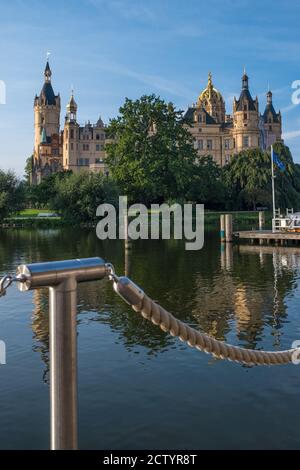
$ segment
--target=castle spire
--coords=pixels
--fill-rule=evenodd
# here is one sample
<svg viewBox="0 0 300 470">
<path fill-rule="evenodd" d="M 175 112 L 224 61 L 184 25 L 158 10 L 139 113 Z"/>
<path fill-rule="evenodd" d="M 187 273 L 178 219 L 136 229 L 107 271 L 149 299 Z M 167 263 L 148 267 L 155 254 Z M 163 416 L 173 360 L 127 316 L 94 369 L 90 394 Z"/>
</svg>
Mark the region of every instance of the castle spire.
<svg viewBox="0 0 300 470">
<path fill-rule="evenodd" d="M 70 121 L 76 121 L 77 105 L 74 98 L 74 91 L 72 86 L 72 88 L 71 95 L 68 103 L 66 109 L 67 107 L 67 120 Z"/>
<path fill-rule="evenodd" d="M 270 90 L 268 91 L 266 97 L 267 95 L 267 104 L 270 104 L 268 105 L 272 104 L 272 93 Z"/>
<path fill-rule="evenodd" d="M 244 66 L 244 70 L 242 78 L 242 88 L 243 90 L 247 90 L 248 88 L 248 76 L 247 76 L 245 67 Z"/>
<path fill-rule="evenodd" d="M 51 80 L 52 73 L 50 68 L 49 61 L 47 60 L 44 72 L 45 82 L 50 82 Z"/>
</svg>

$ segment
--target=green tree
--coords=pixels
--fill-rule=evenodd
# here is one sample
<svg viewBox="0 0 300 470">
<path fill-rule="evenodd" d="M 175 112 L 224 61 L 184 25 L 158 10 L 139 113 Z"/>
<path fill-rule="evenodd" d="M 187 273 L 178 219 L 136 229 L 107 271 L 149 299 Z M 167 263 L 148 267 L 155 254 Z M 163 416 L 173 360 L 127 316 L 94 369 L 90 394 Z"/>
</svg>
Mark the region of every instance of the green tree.
<svg viewBox="0 0 300 470">
<path fill-rule="evenodd" d="M 120 188 L 121 192 L 129 197 L 131 202 L 136 201 L 147 203 L 165 201 L 171 199 L 175 200 L 184 196 L 187 192 L 196 157 L 196 153 L 193 146 L 193 139 L 188 129 L 182 125 L 183 113 L 176 110 L 172 104 L 168 104 L 155 95 L 141 97 L 135 101 L 127 99 L 121 108 L 119 117 L 111 120 L 107 130 L 107 136 L 113 140 L 106 147 L 108 164 L 112 175 Z"/>
<path fill-rule="evenodd" d="M 56 178 L 54 190 L 55 196 L 51 198 L 51 208 L 61 213 L 66 221 L 75 223 L 86 222 L 92 222 L 96 220 L 96 210 L 99 205 L 105 202 L 117 205 L 118 192 L 115 183 L 109 178 L 99 173 L 81 172 L 74 174 L 69 174 L 62 178 Z"/>
<path fill-rule="evenodd" d="M 30 184 L 31 180 L 32 169 L 33 165 L 33 155 L 32 155 L 26 159 L 26 162 L 24 170 L 25 175 L 24 173 L 25 182 L 28 184 Z"/>
<path fill-rule="evenodd" d="M 271 208 L 272 204 L 271 171 L 271 162 L 270 149 L 263 151 L 259 149 L 250 149 L 233 156 L 229 164 L 224 167 L 223 172 L 224 181 L 227 189 L 227 195 L 231 208 L 241 209 L 245 208 L 255 210 L 258 205 L 266 205 Z M 285 166 L 285 171 L 281 171 L 274 165 L 276 197 L 276 206 L 284 208 L 293 206 L 296 210 L 299 205 L 299 192 L 300 186 L 299 171 L 297 167 L 294 163 L 289 148 L 280 143 L 275 143 L 274 149 Z"/>
<path fill-rule="evenodd" d="M 61 181 L 68 177 L 68 176 L 73 173 L 70 170 L 54 173 L 42 179 L 40 183 L 36 185 L 27 185 L 27 200 L 28 204 L 34 207 L 39 208 L 51 208 L 51 204 L 52 205 L 57 193 L 56 186 L 57 181 Z"/>
<path fill-rule="evenodd" d="M 225 186 L 222 179 L 222 170 L 220 166 L 215 163 L 212 157 L 208 155 L 198 158 L 193 168 L 193 173 L 191 176 L 189 189 L 187 193 L 187 199 L 196 202 L 205 204 L 205 208 L 216 208 L 224 203 L 225 195 Z"/>
<path fill-rule="evenodd" d="M 2 220 L 6 217 L 10 215 L 23 208 L 25 199 L 24 196 L 24 188 L 23 186 L 13 171 L 6 171 L 0 170 L 0 220 Z"/>
<path fill-rule="evenodd" d="M 285 171 L 280 171 L 274 164 L 275 172 L 275 183 L 276 205 L 282 209 L 289 208 L 293 208 L 296 210 L 300 208 L 300 166 L 294 163 L 291 153 L 288 147 L 281 143 L 276 143 L 274 146 L 274 151 L 278 154 L 280 159 L 285 164 Z"/>
</svg>

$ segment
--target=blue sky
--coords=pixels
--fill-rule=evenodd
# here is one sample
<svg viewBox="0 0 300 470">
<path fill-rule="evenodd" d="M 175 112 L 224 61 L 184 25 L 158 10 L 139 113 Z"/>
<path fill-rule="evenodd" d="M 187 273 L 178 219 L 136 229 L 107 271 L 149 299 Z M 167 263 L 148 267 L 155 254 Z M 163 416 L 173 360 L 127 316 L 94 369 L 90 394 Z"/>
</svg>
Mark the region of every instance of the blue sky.
<svg viewBox="0 0 300 470">
<path fill-rule="evenodd" d="M 300 105 L 291 105 L 292 82 L 300 78 L 299 60 L 300 48 L 299 24 L 300 2 L 287 0 L 260 1 L 254 0 L 185 0 L 76 0 L 62 1 L 11 0 L 0 4 L 0 79 L 6 83 L 6 105 L 0 104 L 0 168 L 13 168 L 22 176 L 26 157 L 31 155 L 33 146 L 33 97 L 42 88 L 46 51 L 51 51 L 50 64 L 53 72 L 52 81 L 55 92 L 60 92 L 62 100 L 62 121 L 72 84 L 78 106 L 79 122 L 96 121 L 100 114 L 105 122 L 116 115 L 125 97 L 135 98 L 153 92 L 183 109 L 196 100 L 199 93 L 206 84 L 208 71 L 212 71 L 214 84 L 223 93 L 228 113 L 232 111 L 232 97 L 240 93 L 242 72 L 245 65 L 250 80 L 250 89 L 253 96 L 258 95 L 262 112 L 265 105 L 265 94 L 269 83 L 272 90 L 275 109 L 282 111 L 284 137 L 292 152 L 295 160 L 300 163 Z"/>
</svg>

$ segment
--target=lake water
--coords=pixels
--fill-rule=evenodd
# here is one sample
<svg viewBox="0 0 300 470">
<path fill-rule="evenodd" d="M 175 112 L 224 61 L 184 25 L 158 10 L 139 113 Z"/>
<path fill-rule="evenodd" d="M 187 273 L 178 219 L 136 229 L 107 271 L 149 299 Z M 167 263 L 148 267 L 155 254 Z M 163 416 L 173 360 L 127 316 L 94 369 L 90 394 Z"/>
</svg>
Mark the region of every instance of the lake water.
<svg viewBox="0 0 300 470">
<path fill-rule="evenodd" d="M 300 366 L 250 367 L 219 360 L 191 348 L 164 333 L 132 311 L 113 291 L 110 281 L 99 281 L 79 285 L 78 301 L 79 447 L 90 449 L 164 449 L 300 448 Z M 92 230 L 8 230 L 0 232 L 0 274 L 11 272 L 21 263 L 100 256 L 114 264 L 118 274 L 124 274 L 125 264 L 133 280 L 151 296 L 185 322 L 221 340 L 249 348 L 279 350 L 291 347 L 292 342 L 300 338 L 300 249 L 251 246 L 234 246 L 221 250 L 217 230 L 206 232 L 204 249 L 197 252 L 186 252 L 182 241 L 135 241 L 129 258 L 125 260 L 123 242 L 100 242 Z M 14 285 L 0 301 L 0 338 L 7 343 L 7 365 L 0 365 L 0 449 L 49 448 L 48 290 L 20 293 Z"/>
</svg>

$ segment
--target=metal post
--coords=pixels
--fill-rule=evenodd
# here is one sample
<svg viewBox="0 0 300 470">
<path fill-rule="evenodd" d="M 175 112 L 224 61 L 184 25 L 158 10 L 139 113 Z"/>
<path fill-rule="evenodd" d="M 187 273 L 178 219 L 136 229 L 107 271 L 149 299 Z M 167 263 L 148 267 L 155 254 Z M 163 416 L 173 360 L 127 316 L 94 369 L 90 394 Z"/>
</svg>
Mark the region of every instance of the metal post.
<svg viewBox="0 0 300 470">
<path fill-rule="evenodd" d="M 92 280 L 103 279 L 107 273 L 107 266 L 101 258 L 88 258 L 55 262 L 50 262 L 22 265 L 17 268 L 17 274 L 26 276 L 26 282 L 19 283 L 19 290 L 24 291 L 45 287 L 49 287 L 50 298 L 49 313 L 50 326 L 49 330 L 50 354 L 50 403 L 51 441 L 50 445 L 52 450 L 77 449 L 78 432 L 77 425 L 77 324 L 76 320 L 77 304 L 77 283 Z"/>
<path fill-rule="evenodd" d="M 77 449 L 78 444 L 77 439 L 77 324 L 76 320 L 77 308 L 77 282 L 74 275 L 57 286 L 49 288 L 50 297 L 49 300 L 49 318 L 50 326 L 49 330 L 50 348 L 50 410 L 51 432 L 51 442 L 50 446 L 52 450 L 70 449 L 71 450 Z"/>
<path fill-rule="evenodd" d="M 226 242 L 232 242 L 233 236 L 233 231 L 232 218 L 232 214 L 226 214 L 225 217 L 225 234 Z"/>
</svg>

